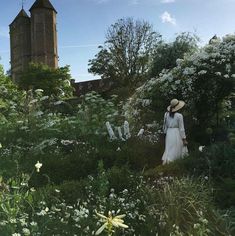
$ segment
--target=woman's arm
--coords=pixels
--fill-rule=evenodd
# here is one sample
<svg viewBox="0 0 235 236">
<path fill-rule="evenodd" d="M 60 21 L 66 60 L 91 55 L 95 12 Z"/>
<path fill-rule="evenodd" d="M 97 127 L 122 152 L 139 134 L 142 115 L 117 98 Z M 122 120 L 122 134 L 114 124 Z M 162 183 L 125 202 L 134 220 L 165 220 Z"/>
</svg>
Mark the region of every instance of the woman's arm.
<svg viewBox="0 0 235 236">
<path fill-rule="evenodd" d="M 184 125 L 183 116 L 182 114 L 179 114 L 179 129 L 182 140 L 185 146 L 186 144 L 187 146 L 187 143 L 185 131 Z"/>
<path fill-rule="evenodd" d="M 167 111 L 164 115 L 163 126 L 163 133 L 166 134 L 167 132 L 167 121 L 166 123 L 167 115 Z"/>
</svg>

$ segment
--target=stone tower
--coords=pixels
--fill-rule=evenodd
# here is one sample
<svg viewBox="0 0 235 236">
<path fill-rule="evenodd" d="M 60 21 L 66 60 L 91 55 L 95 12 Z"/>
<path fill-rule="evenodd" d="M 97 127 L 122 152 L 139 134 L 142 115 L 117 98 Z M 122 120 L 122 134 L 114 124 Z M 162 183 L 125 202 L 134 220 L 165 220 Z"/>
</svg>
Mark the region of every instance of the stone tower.
<svg viewBox="0 0 235 236">
<path fill-rule="evenodd" d="M 30 9 L 31 19 L 23 9 L 19 13 L 10 25 L 10 38 L 11 60 L 11 72 L 13 80 L 17 81 L 22 72 L 25 70 L 30 62 L 41 63 L 45 64 L 53 68 L 57 68 L 58 66 L 57 36 L 56 23 L 56 15 L 57 13 L 53 6 L 49 0 L 36 0 Z"/>
<path fill-rule="evenodd" d="M 31 49 L 32 62 L 46 64 L 51 67 L 56 68 L 58 67 L 58 62 L 57 41 L 56 18 L 56 11 L 52 5 L 49 0 L 36 0 L 30 9 L 31 17 L 31 45 L 32 51 Z"/>
<path fill-rule="evenodd" d="M 10 25 L 10 36 L 11 58 L 11 71 L 13 80 L 16 81 L 17 78 L 24 69 L 26 69 L 28 64 L 31 60 L 31 36 L 30 23 L 30 19 L 26 12 L 22 9 Z"/>
</svg>

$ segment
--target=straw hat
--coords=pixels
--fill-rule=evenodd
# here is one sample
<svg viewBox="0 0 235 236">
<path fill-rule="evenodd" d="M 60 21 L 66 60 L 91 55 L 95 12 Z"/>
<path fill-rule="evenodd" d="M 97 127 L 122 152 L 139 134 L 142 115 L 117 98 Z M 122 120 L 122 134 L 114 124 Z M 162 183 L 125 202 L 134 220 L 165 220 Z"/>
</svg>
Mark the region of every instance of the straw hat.
<svg viewBox="0 0 235 236">
<path fill-rule="evenodd" d="M 167 110 L 170 111 L 175 112 L 181 109 L 185 104 L 185 103 L 184 101 L 180 101 L 177 99 L 173 99 L 172 101 L 171 99 L 170 106 L 167 107 Z"/>
</svg>

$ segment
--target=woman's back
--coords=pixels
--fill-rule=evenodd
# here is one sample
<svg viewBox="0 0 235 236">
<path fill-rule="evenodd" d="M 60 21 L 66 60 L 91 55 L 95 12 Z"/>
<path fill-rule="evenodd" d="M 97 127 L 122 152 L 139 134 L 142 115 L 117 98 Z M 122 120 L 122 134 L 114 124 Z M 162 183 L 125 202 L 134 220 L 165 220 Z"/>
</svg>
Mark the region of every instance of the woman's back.
<svg viewBox="0 0 235 236">
<path fill-rule="evenodd" d="M 171 116 L 170 116 L 169 112 L 167 112 L 166 117 L 166 127 L 169 128 L 179 128 L 179 125 L 181 121 L 183 118 L 182 114 L 181 114 L 177 112 L 175 113 L 173 117 Z"/>
</svg>

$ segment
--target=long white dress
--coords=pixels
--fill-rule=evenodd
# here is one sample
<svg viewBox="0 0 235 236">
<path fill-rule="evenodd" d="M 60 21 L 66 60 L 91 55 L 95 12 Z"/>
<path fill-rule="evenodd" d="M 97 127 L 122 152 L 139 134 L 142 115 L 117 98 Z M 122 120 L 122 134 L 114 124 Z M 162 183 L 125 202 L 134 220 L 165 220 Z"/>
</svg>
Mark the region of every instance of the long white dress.
<svg viewBox="0 0 235 236">
<path fill-rule="evenodd" d="M 165 149 L 164 153 L 162 157 L 163 164 L 166 164 L 180 158 L 185 156 L 188 155 L 188 151 L 187 146 L 183 145 L 183 143 L 182 139 L 186 138 L 184 126 L 183 115 L 179 113 L 175 112 L 174 117 L 170 117 L 169 112 L 166 112 L 164 118 L 164 124 L 163 128 L 165 135 L 166 133 L 165 144 Z"/>
</svg>

